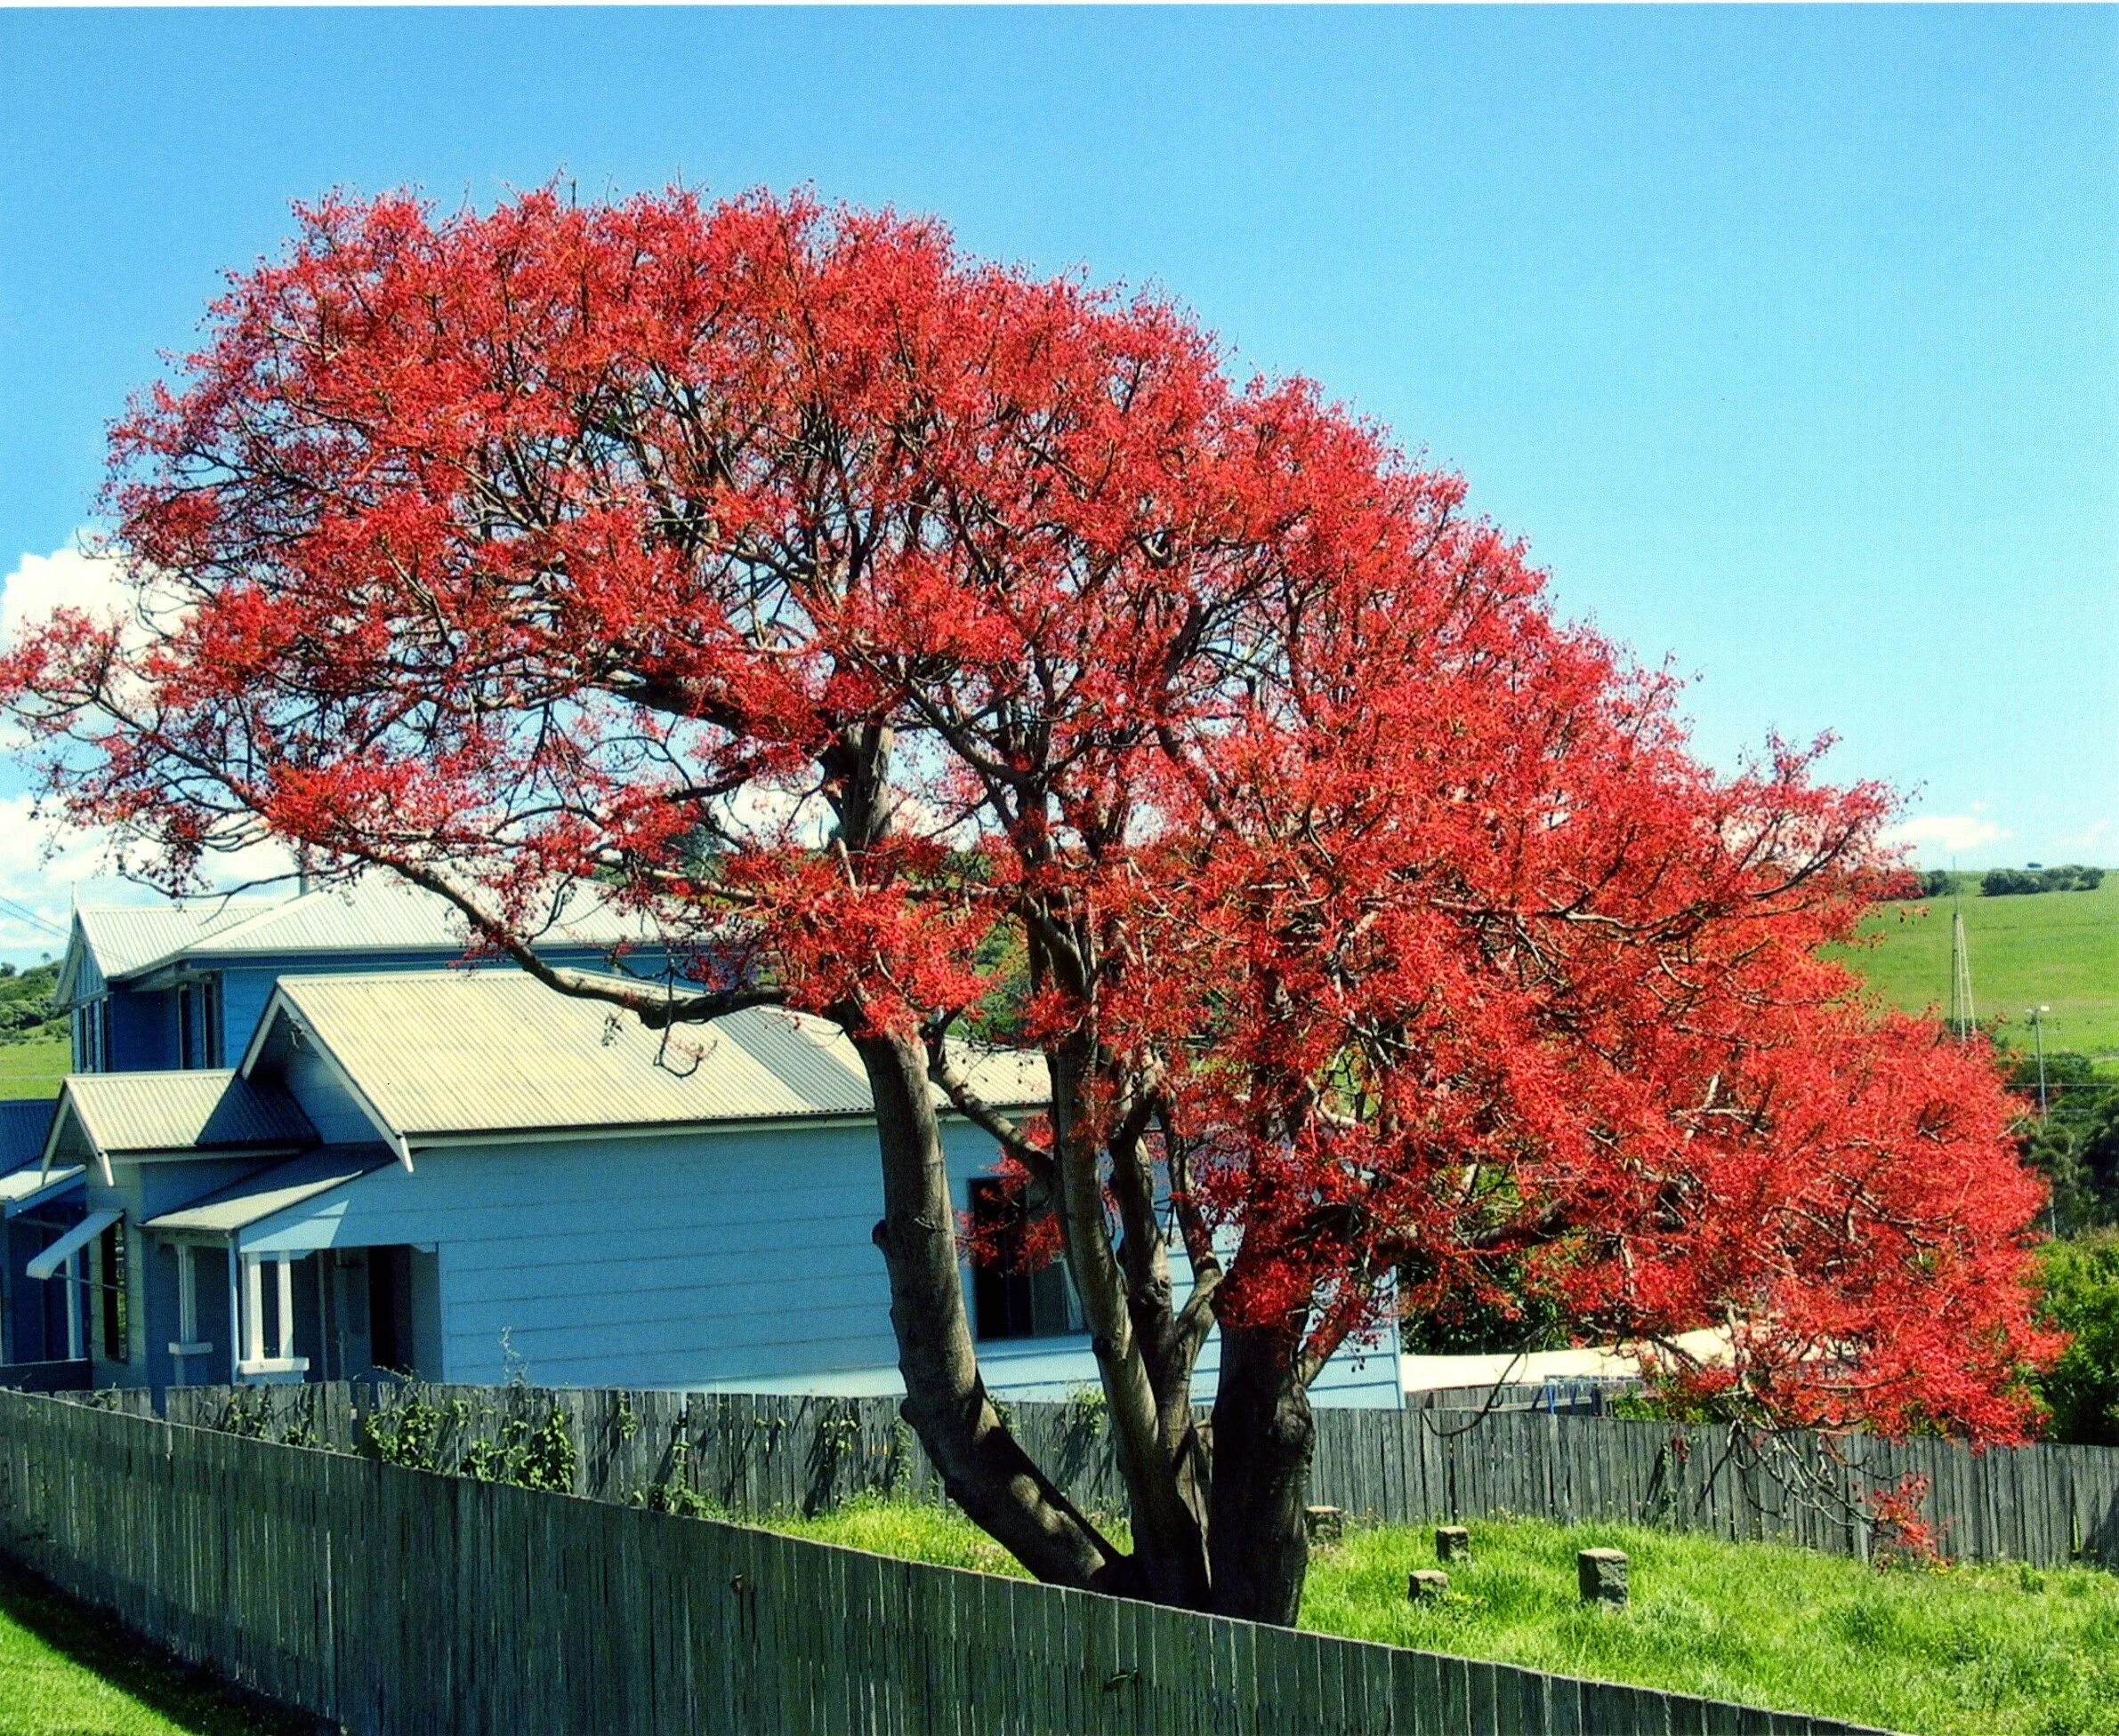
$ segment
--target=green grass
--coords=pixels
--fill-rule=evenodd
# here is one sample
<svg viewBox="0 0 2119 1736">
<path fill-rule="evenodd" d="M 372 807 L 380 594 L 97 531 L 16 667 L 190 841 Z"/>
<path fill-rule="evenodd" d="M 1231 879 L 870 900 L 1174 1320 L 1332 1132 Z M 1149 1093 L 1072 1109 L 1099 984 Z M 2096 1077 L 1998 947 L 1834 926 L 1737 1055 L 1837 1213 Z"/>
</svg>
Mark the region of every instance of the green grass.
<svg viewBox="0 0 2119 1736">
<path fill-rule="evenodd" d="M 2108 1059 L 2119 1057 L 2119 872 L 2114 872 L 2096 891 L 1990 897 L 1969 894 L 1962 899 L 1973 982 L 1975 1010 L 1982 1019 L 2002 1014 L 2004 1040 L 2027 1049 L 2032 1040 L 2025 1009 L 2042 1003 L 2053 1009 L 2046 1022 L 2046 1046 Z M 1883 905 L 1865 920 L 1865 931 L 1875 943 L 1850 949 L 1844 956 L 1886 1001 L 1910 1010 L 1947 1010 L 1951 968 L 1951 901 Z"/>
<path fill-rule="evenodd" d="M 145 1646 L 114 1623 L 26 1577 L 0 1565 L 0 1736 L 176 1736 L 184 1732 L 207 1736 L 289 1736 L 315 1730 L 315 1723 L 238 1694 Z"/>
<path fill-rule="evenodd" d="M 69 1044 L 66 1036 L 39 1041 L 0 1043 L 0 1099 L 56 1097 L 69 1064 Z"/>
<path fill-rule="evenodd" d="M 1881 1572 L 1859 1563 L 1774 1545 L 1738 1544 L 1639 1528 L 1510 1521 L 1471 1524 L 1473 1563 L 1453 1570 L 1452 1597 L 1440 1606 L 1412 1606 L 1404 1596 L 1410 1571 L 1435 1564 L 1430 1528 L 1387 1527 L 1361 1531 L 1313 1558 L 1301 1625 L 1317 1631 L 1942 1736 L 2075 1736 L 2119 1732 L 2119 1578 L 2091 1570 L 1983 1566 Z M 903 1557 L 1019 1576 L 1014 1563 L 954 1510 L 908 1502 L 860 1501 L 818 1519 L 772 1518 L 773 1530 Z M 1604 1545 L 1628 1551 L 1633 1602 L 1623 1613 L 1584 1610 L 1575 1599 L 1575 1552 Z"/>
</svg>

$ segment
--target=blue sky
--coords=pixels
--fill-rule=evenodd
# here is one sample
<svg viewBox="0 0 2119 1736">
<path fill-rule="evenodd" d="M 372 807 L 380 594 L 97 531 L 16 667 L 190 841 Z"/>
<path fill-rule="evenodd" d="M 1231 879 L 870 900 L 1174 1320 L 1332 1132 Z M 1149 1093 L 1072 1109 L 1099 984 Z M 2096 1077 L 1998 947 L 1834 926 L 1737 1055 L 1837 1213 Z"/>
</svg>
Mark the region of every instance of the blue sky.
<svg viewBox="0 0 2119 1736">
<path fill-rule="evenodd" d="M 941 214 L 977 253 L 1168 288 L 1219 332 L 1246 368 L 1308 374 L 1470 481 L 1475 505 L 1530 540 L 1561 608 L 1699 678 L 1688 699 L 1703 751 L 1724 766 L 1767 733 L 1839 732 L 1838 775 L 1887 777 L 1912 794 L 1915 836 L 1929 861 L 2119 860 L 2119 9 L 1873 8 L 1277 10 L 0 12 L 0 568 L 14 613 L 80 575 L 51 556 L 88 519 L 106 421 L 193 330 L 220 274 L 276 246 L 291 198 L 413 183 L 449 205 L 564 175 L 585 196 L 685 181 L 720 191 L 810 181 L 827 196 Z M 0 896 L 53 913 L 85 857 L 39 872 L 20 826 L 20 777 L 0 767 Z M 35 941 L 0 911 L 0 955 Z"/>
</svg>

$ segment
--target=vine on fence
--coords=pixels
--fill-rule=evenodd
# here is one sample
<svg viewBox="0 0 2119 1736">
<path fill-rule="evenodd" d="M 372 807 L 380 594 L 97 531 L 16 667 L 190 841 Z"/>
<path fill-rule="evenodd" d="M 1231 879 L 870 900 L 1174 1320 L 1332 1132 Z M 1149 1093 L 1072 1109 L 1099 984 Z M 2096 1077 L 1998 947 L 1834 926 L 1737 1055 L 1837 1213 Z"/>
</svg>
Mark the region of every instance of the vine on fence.
<svg viewBox="0 0 2119 1736">
<path fill-rule="evenodd" d="M 217 1431 L 244 1438 L 268 1439 L 270 1419 L 270 1395 L 268 1388 L 239 1386 L 232 1389 L 213 1426 Z"/>
<path fill-rule="evenodd" d="M 481 1438 L 468 1444 L 463 1456 L 461 1468 L 471 1479 L 553 1492 L 572 1492 L 578 1467 L 578 1453 L 565 1416 L 555 1404 L 541 1422 L 534 1424 L 518 1414 L 504 1422 L 497 1442 Z"/>
<path fill-rule="evenodd" d="M 460 1427 L 467 1423 L 470 1412 L 467 1402 L 456 1398 L 445 1406 L 438 1405 L 413 1388 L 394 1402 L 382 1402 L 360 1419 L 361 1443 L 380 1461 L 408 1468 L 431 1471 L 441 1470 L 441 1443 L 444 1427 L 451 1424 Z"/>
</svg>

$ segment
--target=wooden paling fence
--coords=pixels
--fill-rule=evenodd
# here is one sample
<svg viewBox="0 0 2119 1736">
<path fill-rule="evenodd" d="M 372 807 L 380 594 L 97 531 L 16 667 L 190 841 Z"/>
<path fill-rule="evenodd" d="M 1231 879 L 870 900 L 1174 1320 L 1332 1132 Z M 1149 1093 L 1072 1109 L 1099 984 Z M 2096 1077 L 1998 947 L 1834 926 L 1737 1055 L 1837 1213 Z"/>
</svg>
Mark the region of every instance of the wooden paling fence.
<svg viewBox="0 0 2119 1736">
<path fill-rule="evenodd" d="M 2079 1559 L 2119 1568 L 2119 1450 L 2050 1445 L 1975 1453 L 1955 1442 L 1793 1435 L 1760 1447 L 1721 1431 L 1630 1419 L 1519 1411 L 1318 1410 L 1311 1499 L 1358 1515 L 1400 1523 L 1517 1515 L 1658 1523 L 1743 1540 L 1775 1539 L 1865 1558 L 1873 1545 L 1868 1498 L 1913 1475 L 1928 1480 L 1922 1509 L 1945 1552 L 1959 1558 L 2056 1565 Z M 436 1466 L 454 1469 L 469 1444 L 496 1438 L 509 1417 L 561 1413 L 580 1451 L 576 1492 L 619 1502 L 682 1486 L 738 1513 L 825 1509 L 860 1491 L 936 1492 L 935 1476 L 889 1400 L 492 1387 L 379 1388 L 343 1385 L 171 1390 L 165 1399 L 172 1420 L 222 1427 L 239 1405 L 271 1436 L 350 1451 L 360 1445 L 364 1415 L 415 1401 L 438 1413 Z M 1010 1421 L 1031 1453 L 1085 1507 L 1119 1513 L 1126 1505 L 1106 1430 L 1093 1404 L 1015 1404 Z"/>
<path fill-rule="evenodd" d="M 1840 1736 L 1856 1726 L 1264 1627 L 864 1554 L 709 1521 L 427 1473 L 20 1393 L 0 1392 L 0 1545 L 36 1571 L 186 1657 L 362 1736 L 815 1732 L 932 1736 L 1051 1731 L 1178 1736 L 1345 1732 L 1392 1736 Z"/>
</svg>

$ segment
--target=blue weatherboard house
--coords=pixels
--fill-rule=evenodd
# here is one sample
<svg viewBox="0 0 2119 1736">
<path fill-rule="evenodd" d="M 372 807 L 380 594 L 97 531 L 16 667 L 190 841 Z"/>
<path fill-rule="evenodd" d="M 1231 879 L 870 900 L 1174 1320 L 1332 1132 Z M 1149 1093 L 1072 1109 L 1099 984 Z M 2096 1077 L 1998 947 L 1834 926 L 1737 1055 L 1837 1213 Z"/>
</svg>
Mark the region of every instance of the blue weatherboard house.
<svg viewBox="0 0 2119 1736">
<path fill-rule="evenodd" d="M 78 1219 L 29 1263 L 31 1283 L 75 1261 L 87 1306 L 81 1337 L 95 1385 L 146 1386 L 355 1378 L 384 1369 L 471 1384 L 522 1375 L 542 1385 L 873 1394 L 898 1389 L 884 1271 L 869 1235 L 882 1206 L 871 1105 L 858 1060 L 834 1026 L 799 1015 L 760 1009 L 664 1038 L 600 1005 L 553 994 L 512 968 L 437 968 L 462 952 L 422 956 L 415 968 L 375 968 L 376 951 L 270 954 L 268 983 L 222 932 L 190 942 L 182 967 L 96 972 L 114 1011 L 83 1020 L 93 1054 L 129 1055 L 127 1031 L 221 1032 L 222 1060 L 184 1070 L 81 1072 L 67 1079 L 35 1167 L 53 1183 L 76 1169 Z M 972 1270 L 963 1274 L 988 1385 L 1007 1395 L 1059 1397 L 1097 1378 L 1066 1274 Z M 1319 1403 L 1400 1403 L 1395 1334 L 1336 1357 L 1316 1386 Z M 959 1210 L 1005 1214 L 990 1136 L 944 1112 L 945 1143 Z M 968 1047 L 962 1059 L 989 1101 L 1030 1110 L 1047 1094 L 1041 1056 Z M 119 994 L 181 993 L 189 983 L 195 1010 L 165 1002 L 161 1023 L 120 1007 Z M 1213 1346 L 1202 1360 L 1203 1391 L 1211 1391 Z"/>
<path fill-rule="evenodd" d="M 350 887 L 271 897 L 222 898 L 77 910 L 55 987 L 58 1004 L 70 1017 L 73 1071 L 80 1075 L 218 1069 L 246 1041 L 279 976 L 291 969 L 444 968 L 462 962 L 468 944 L 462 920 L 446 903 L 403 884 L 375 879 Z M 47 1102 L 0 1104 L 0 1365 L 53 1362 L 85 1358 L 97 1250 L 76 1243 L 46 1275 L 29 1276 L 28 1264 L 81 1219 L 85 1183 L 68 1165 L 45 1172 L 42 1161 L 54 1105 Z M 593 910 L 554 924 L 540 944 L 557 961 L 593 967 L 639 938 L 633 922 Z M 660 953 L 645 947 L 626 954 L 634 968 L 658 963 Z"/>
</svg>

